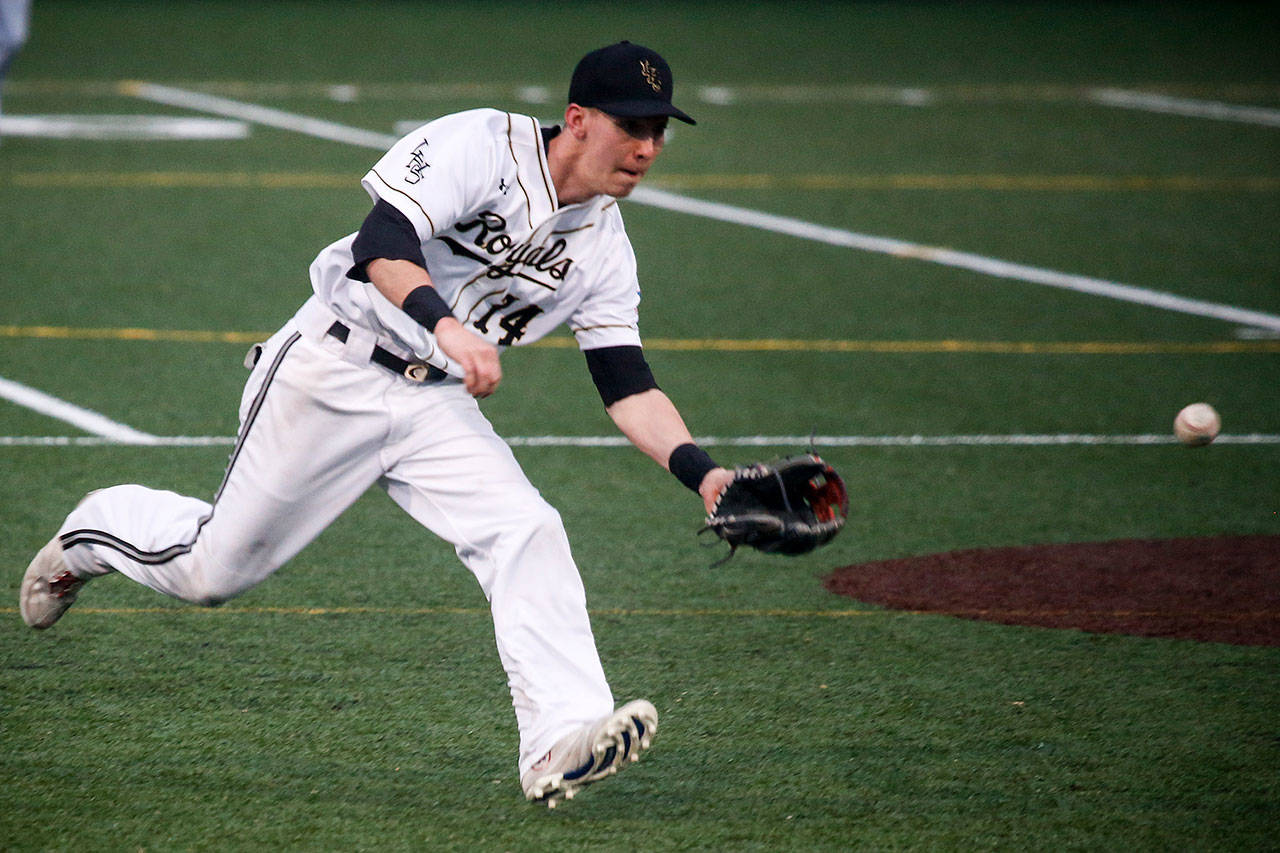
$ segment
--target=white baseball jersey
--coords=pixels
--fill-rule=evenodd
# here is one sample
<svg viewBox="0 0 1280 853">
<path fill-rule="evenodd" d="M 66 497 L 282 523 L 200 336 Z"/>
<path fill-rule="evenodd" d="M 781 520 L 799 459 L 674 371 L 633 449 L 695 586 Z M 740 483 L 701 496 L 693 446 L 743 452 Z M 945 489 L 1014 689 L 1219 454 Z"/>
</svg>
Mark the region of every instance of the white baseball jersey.
<svg viewBox="0 0 1280 853">
<path fill-rule="evenodd" d="M 601 195 L 579 204 L 560 206 L 549 170 L 541 130 L 536 118 L 489 109 L 479 109 L 441 117 L 406 135 L 364 175 L 362 183 L 374 201 L 383 200 L 398 209 L 415 227 L 432 282 L 463 326 L 501 348 L 528 344 L 567 322 L 582 349 L 640 344 L 638 325 L 639 288 L 634 257 L 615 199 Z M 394 347 L 458 375 L 462 372 L 440 352 L 431 334 L 383 297 L 374 286 L 346 277 L 353 264 L 353 233 L 323 249 L 311 267 L 312 284 L 318 298 L 343 320 L 369 330 Z"/>
</svg>

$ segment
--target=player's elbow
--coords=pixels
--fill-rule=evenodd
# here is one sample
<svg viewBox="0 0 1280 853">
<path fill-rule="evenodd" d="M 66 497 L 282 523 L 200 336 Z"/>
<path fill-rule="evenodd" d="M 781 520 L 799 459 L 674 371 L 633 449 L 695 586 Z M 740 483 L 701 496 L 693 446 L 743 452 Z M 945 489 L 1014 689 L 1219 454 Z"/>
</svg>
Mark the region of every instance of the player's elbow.
<svg viewBox="0 0 1280 853">
<path fill-rule="evenodd" d="M 584 355 L 593 380 L 607 410 L 611 410 L 618 401 L 658 387 L 640 346 L 616 346 L 585 350 Z"/>
</svg>

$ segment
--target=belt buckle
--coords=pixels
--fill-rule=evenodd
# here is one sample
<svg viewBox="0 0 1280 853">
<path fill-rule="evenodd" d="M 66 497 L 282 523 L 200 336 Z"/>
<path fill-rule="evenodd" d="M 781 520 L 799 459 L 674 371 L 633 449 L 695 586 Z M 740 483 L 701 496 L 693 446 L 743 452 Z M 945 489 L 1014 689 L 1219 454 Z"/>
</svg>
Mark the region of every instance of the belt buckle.
<svg viewBox="0 0 1280 853">
<path fill-rule="evenodd" d="M 419 362 L 407 364 L 402 374 L 411 381 L 419 383 L 425 383 L 429 375 L 429 365 Z"/>
</svg>

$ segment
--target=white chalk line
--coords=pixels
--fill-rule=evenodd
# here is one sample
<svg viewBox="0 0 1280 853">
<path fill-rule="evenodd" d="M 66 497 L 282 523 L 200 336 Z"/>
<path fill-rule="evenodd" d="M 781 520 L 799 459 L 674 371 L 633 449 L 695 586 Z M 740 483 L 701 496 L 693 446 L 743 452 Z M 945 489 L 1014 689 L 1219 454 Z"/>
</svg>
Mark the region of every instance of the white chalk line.
<svg viewBox="0 0 1280 853">
<path fill-rule="evenodd" d="M 226 98 L 155 84 L 135 81 L 120 84 L 120 93 L 156 103 L 202 111 L 328 140 L 381 151 L 391 147 L 397 140 L 395 136 L 354 128 L 349 126 Z"/>
<path fill-rule="evenodd" d="M 107 140 L 224 140 L 245 139 L 249 134 L 249 125 L 243 121 L 194 117 L 175 117 L 132 115 L 0 115 L 0 136 L 39 138 Z"/>
<path fill-rule="evenodd" d="M 159 437 L 138 430 L 110 419 L 93 411 L 76 406 L 46 393 L 7 379 L 0 377 L 0 396 L 39 413 L 62 421 L 91 433 L 100 441 L 118 444 L 150 444 L 160 441 Z"/>
<path fill-rule="evenodd" d="M 1057 446 L 1158 446 L 1178 444 L 1177 438 L 1168 434 L 1103 435 L 1068 433 L 1064 434 L 956 435 L 903 435 L 859 436 L 855 435 L 699 436 L 694 439 L 702 447 L 784 447 L 788 448 L 825 447 L 1034 447 Z M 0 447 L 103 447 L 143 444 L 153 447 L 193 448 L 231 446 L 236 442 L 235 436 L 151 436 L 144 442 L 95 435 L 91 436 L 0 436 Z M 508 437 L 504 440 L 513 447 L 630 448 L 630 441 L 621 435 L 595 436 L 568 436 L 545 435 Z M 1214 440 L 1213 445 L 1280 445 L 1280 434 L 1251 433 L 1247 434 L 1221 434 Z"/>
<path fill-rule="evenodd" d="M 1110 88 L 1092 89 L 1088 94 L 1088 99 L 1102 105 L 1180 116 L 1239 122 L 1280 128 L 1280 110 L 1269 108 L 1237 105 L 1214 101 L 1175 97 L 1154 93 Z"/>
<path fill-rule="evenodd" d="M 1009 262 L 975 254 L 850 231 L 720 203 L 705 201 L 643 186 L 632 193 L 630 199 L 638 203 L 842 247 L 904 258 L 912 258 L 995 277 L 1031 283 L 1265 329 L 1280 330 L 1280 316 L 1223 304 L 1191 299 L 1122 283 Z M 219 97 L 151 83 L 136 82 L 124 85 L 122 91 L 143 99 L 222 115 L 322 138 L 383 151 L 397 141 L 395 137 Z"/>
<path fill-rule="evenodd" d="M 1208 317 L 1255 327 L 1280 330 L 1280 316 L 1180 296 L 1112 281 L 1015 263 L 975 254 L 839 229 L 716 202 L 700 200 L 649 187 L 641 187 L 632 192 L 631 200 L 662 208 L 832 245 L 903 258 L 912 258 L 955 268 L 965 269 L 990 276 L 1037 284 L 1188 314 Z"/>
<path fill-rule="evenodd" d="M 968 84 L 962 83 L 925 86 L 841 83 L 825 84 L 762 84 L 683 80 L 681 90 L 709 105 L 824 103 L 894 103 L 915 106 L 923 99 L 927 103 L 980 103 L 1077 102 L 1096 89 L 1157 91 L 1164 95 L 1199 99 L 1222 98 L 1254 100 L 1280 97 L 1280 87 L 1273 83 L 1193 83 L 1126 81 L 1123 85 L 1043 84 L 1015 83 Z M 354 83 L 338 81 L 186 80 L 177 84 L 186 89 L 228 97 L 250 99 L 319 99 L 343 103 L 378 101 L 437 101 L 448 100 L 485 101 L 515 99 L 529 103 L 550 103 L 563 83 L 528 80 L 445 82 L 408 82 Z M 120 94 L 121 80 L 24 79 L 6 81 L 6 92 L 13 94 L 99 97 Z"/>
</svg>

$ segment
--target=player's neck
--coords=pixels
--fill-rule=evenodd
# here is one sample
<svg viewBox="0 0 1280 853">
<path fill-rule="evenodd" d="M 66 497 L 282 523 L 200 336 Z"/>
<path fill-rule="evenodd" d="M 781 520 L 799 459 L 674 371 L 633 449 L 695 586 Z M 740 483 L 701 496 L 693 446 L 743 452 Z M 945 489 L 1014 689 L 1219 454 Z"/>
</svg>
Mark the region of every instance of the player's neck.
<svg viewBox="0 0 1280 853">
<path fill-rule="evenodd" d="M 578 174 L 577 166 L 581 159 L 570 135 L 563 132 L 550 139 L 547 150 L 548 166 L 557 195 L 558 205 L 563 206 L 584 202 L 595 195 Z"/>
</svg>

